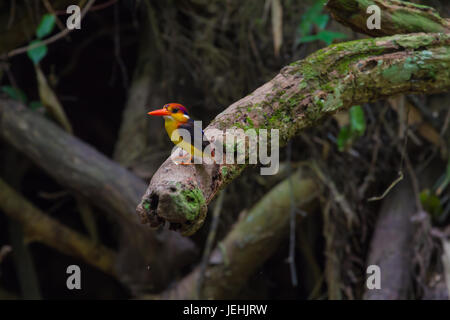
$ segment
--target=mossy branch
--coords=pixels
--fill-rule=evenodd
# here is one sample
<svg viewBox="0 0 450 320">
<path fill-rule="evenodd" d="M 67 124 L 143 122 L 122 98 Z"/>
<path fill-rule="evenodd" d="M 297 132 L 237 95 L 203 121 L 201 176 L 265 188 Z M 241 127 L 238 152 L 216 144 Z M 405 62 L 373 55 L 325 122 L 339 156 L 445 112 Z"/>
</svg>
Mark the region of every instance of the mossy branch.
<svg viewBox="0 0 450 320">
<path fill-rule="evenodd" d="M 450 34 L 437 33 L 433 34 L 420 33 L 373 39 L 366 39 L 332 45 L 286 67 L 273 79 L 246 97 L 236 102 L 216 117 L 206 129 L 216 129 L 223 130 L 231 128 L 256 129 L 279 129 L 280 145 L 284 145 L 291 138 L 306 128 L 318 125 L 322 119 L 336 112 L 358 104 L 374 101 L 398 94 L 413 93 L 429 94 L 450 91 Z M 168 221 L 173 229 L 179 230 L 186 235 L 192 234 L 201 226 L 206 215 L 207 205 L 219 190 L 240 175 L 247 165 L 235 164 L 178 166 L 168 158 L 154 175 L 146 192 L 137 208 L 137 212 L 143 222 L 155 227 Z M 193 209 L 195 212 L 195 219 L 191 219 Z M 195 192 L 195 197 L 185 195 Z M 190 217 L 186 216 L 185 212 L 190 212 Z"/>
<path fill-rule="evenodd" d="M 395 0 L 328 0 L 326 6 L 334 19 L 342 24 L 350 27 L 354 31 L 374 36 L 385 36 L 397 34 L 404 34 L 424 32 L 427 33 L 434 33 L 439 32 L 446 33 L 450 32 L 450 19 L 445 19 L 440 17 L 437 11 L 433 8 L 408 2 Z M 377 5 L 380 9 L 380 29 L 367 29 L 367 21 L 371 14 L 367 13 L 367 8 L 372 5 Z"/>
<path fill-rule="evenodd" d="M 28 239 L 43 243 L 55 249 L 64 254 L 78 258 L 108 274 L 115 276 L 114 264 L 116 259 L 116 255 L 112 250 L 105 247 L 100 244 L 95 244 L 86 237 L 72 230 L 51 218 L 35 207 L 3 181 L 0 178 L 0 207 L 5 214 L 21 223 Z"/>
</svg>

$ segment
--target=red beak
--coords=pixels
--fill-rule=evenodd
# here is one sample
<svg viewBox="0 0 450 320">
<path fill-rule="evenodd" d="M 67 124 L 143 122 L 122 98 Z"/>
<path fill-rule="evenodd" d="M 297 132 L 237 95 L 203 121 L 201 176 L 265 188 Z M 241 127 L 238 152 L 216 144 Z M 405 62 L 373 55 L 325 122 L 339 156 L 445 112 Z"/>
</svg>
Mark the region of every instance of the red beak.
<svg viewBox="0 0 450 320">
<path fill-rule="evenodd" d="M 164 109 L 153 110 L 155 111 L 148 112 L 149 115 L 156 116 L 166 116 L 170 115 L 170 112 L 163 108 Z"/>
</svg>

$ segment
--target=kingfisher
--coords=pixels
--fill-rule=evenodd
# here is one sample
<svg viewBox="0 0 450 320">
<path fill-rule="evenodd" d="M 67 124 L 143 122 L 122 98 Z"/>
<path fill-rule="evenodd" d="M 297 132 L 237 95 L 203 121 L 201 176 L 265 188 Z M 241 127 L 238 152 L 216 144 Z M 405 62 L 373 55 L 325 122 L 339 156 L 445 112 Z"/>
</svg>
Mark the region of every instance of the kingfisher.
<svg viewBox="0 0 450 320">
<path fill-rule="evenodd" d="M 214 155 L 214 150 L 211 145 L 211 156 L 204 152 L 205 148 L 211 144 L 209 140 L 205 136 L 201 127 L 194 125 L 194 120 L 191 119 L 189 115 L 186 107 L 178 103 L 169 103 L 164 105 L 162 109 L 155 110 L 147 113 L 150 115 L 155 116 L 163 116 L 165 123 L 165 129 L 171 140 L 174 144 L 187 152 L 190 156 L 190 160 L 187 162 L 182 162 L 179 164 L 192 164 L 192 158 L 194 157 L 200 159 L 207 157 L 211 159 Z M 190 141 L 185 141 L 180 133 L 179 129 L 185 129 L 189 133 L 191 138 Z M 201 146 L 203 150 L 200 150 L 195 146 Z M 197 141 L 194 139 L 201 139 L 201 141 Z"/>
</svg>

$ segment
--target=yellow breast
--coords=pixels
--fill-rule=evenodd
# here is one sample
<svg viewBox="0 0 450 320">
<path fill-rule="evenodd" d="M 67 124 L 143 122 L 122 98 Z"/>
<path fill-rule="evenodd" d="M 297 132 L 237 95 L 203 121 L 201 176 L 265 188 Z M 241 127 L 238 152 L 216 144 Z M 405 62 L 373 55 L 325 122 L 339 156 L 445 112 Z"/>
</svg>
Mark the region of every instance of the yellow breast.
<svg viewBox="0 0 450 320">
<path fill-rule="evenodd" d="M 200 159 L 207 156 L 208 155 L 204 155 L 202 151 L 194 147 L 193 142 L 194 141 L 190 141 L 192 142 L 192 144 L 187 142 L 183 140 L 177 129 L 178 125 L 177 122 L 172 119 L 168 117 L 165 120 L 165 128 L 171 140 L 176 146 L 181 148 L 193 156 Z M 195 138 L 191 136 L 191 140 Z"/>
</svg>

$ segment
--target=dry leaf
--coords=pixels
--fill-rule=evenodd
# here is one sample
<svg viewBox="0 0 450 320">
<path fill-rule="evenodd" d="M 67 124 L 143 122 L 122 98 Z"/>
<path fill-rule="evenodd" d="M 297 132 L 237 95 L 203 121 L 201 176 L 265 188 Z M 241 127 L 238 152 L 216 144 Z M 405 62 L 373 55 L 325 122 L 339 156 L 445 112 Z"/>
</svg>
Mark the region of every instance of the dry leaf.
<svg viewBox="0 0 450 320">
<path fill-rule="evenodd" d="M 333 115 L 333 118 L 337 121 L 339 128 L 345 127 L 345 126 L 349 125 L 350 121 L 349 118 L 349 114 L 348 110 L 346 110 L 344 111 L 338 112 Z"/>
</svg>

